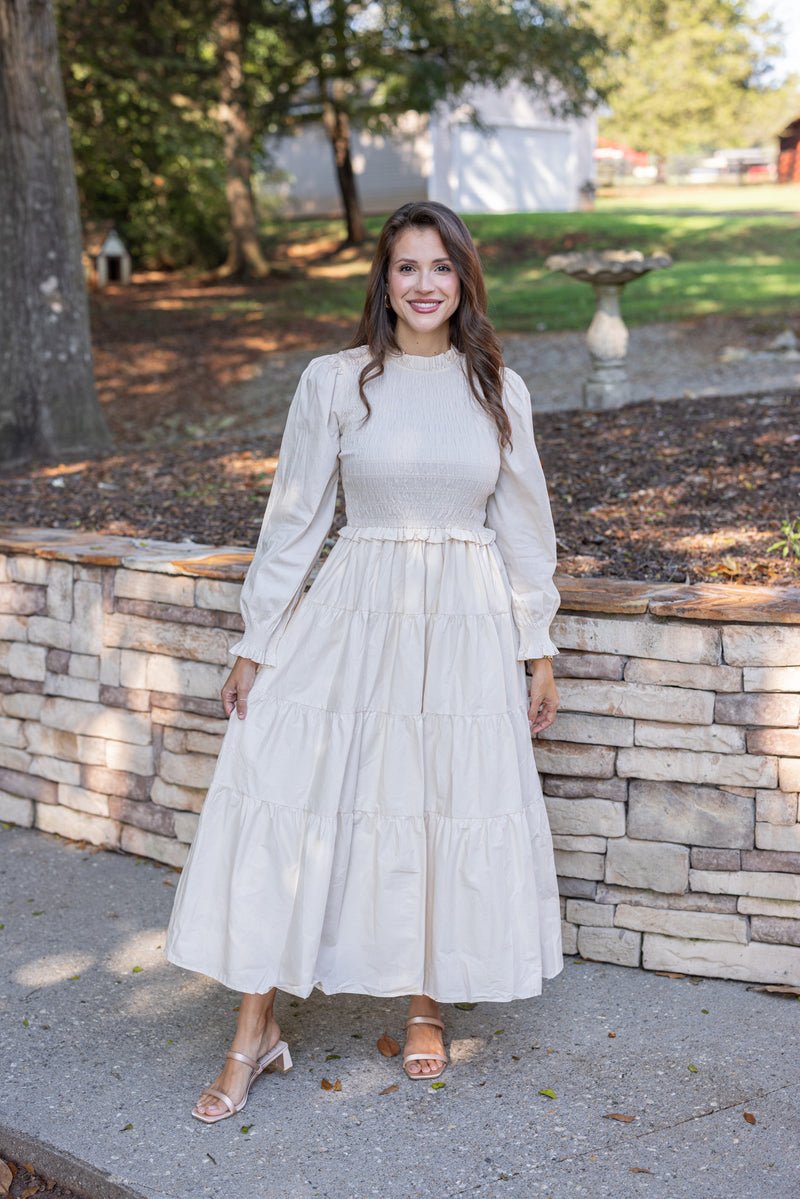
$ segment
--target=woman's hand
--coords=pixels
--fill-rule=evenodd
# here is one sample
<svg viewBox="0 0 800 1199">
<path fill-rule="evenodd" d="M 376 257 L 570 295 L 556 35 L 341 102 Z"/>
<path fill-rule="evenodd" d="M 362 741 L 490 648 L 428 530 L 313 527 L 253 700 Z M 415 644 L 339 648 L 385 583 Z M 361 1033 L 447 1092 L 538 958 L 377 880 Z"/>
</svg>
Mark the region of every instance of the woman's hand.
<svg viewBox="0 0 800 1199">
<path fill-rule="evenodd" d="M 238 657 L 232 670 L 222 688 L 221 695 L 226 716 L 230 717 L 235 708 L 239 719 L 244 719 L 247 711 L 247 697 L 255 680 L 258 664 L 246 658 Z"/>
<path fill-rule="evenodd" d="M 531 733 L 533 737 L 553 724 L 559 704 L 559 697 L 554 680 L 551 662 L 545 658 L 530 661 L 531 678 L 529 710 L 528 715 Z"/>
</svg>

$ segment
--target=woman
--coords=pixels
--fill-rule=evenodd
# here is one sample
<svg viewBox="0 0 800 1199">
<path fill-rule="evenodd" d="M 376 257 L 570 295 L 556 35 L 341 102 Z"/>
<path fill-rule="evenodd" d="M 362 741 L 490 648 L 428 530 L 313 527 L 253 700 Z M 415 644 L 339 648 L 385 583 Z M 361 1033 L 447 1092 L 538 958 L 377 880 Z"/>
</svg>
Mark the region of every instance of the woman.
<svg viewBox="0 0 800 1199">
<path fill-rule="evenodd" d="M 277 988 L 305 998 L 314 989 L 410 997 L 404 1065 L 409 1078 L 433 1080 L 446 1068 L 439 1002 L 510 1000 L 540 994 L 541 982 L 561 970 L 559 906 L 550 837 L 530 737 L 551 725 L 557 708 L 549 627 L 559 601 L 553 582 L 555 540 L 525 386 L 503 363 L 490 322 L 477 252 L 462 220 L 441 204 L 407 203 L 387 221 L 379 241 L 360 325 L 350 349 L 311 362 L 292 402 L 257 551 L 241 592 L 245 634 L 231 651 L 239 655 L 222 693 L 229 726 L 192 849 L 178 889 L 165 952 L 170 960 L 244 992 L 233 1046 L 221 1075 L 203 1093 L 192 1114 L 211 1123 L 242 1110 L 253 1079 L 269 1065 L 292 1065 L 272 1010 Z M 306 596 L 305 583 L 331 526 L 340 467 L 349 519 Z M 526 693 L 525 659 L 531 663 L 530 698 Z"/>
</svg>

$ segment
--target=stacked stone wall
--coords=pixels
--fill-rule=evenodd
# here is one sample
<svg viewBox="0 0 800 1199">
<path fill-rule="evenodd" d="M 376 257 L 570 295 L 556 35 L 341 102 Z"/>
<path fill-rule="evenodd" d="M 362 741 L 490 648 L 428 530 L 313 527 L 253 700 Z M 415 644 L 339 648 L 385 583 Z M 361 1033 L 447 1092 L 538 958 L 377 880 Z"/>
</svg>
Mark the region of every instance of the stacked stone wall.
<svg viewBox="0 0 800 1199">
<path fill-rule="evenodd" d="M 596 960 L 700 975 L 800 984 L 800 590 L 649 585 L 611 581 L 560 579 L 563 604 L 555 625 L 561 711 L 535 748 L 553 834 L 562 900 L 565 951 Z M 218 694 L 231 662 L 229 648 L 240 634 L 239 589 L 250 556 L 246 552 L 0 527 L 0 819 L 182 866 L 226 727 Z"/>
</svg>

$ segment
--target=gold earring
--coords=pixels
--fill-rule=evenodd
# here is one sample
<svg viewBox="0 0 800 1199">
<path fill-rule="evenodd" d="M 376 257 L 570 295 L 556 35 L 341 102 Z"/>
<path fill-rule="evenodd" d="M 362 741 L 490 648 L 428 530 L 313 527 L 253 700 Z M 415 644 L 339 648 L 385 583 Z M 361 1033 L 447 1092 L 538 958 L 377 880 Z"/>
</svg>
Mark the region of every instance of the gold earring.
<svg viewBox="0 0 800 1199">
<path fill-rule="evenodd" d="M 385 295 L 385 306 L 386 310 L 391 308 L 390 300 L 388 295 L 389 294 Z"/>
</svg>

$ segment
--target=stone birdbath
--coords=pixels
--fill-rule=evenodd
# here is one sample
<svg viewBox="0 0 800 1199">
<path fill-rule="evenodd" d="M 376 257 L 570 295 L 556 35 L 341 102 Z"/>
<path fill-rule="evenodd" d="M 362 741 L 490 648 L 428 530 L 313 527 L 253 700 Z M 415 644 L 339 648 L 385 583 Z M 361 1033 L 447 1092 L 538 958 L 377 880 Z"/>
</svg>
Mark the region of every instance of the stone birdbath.
<svg viewBox="0 0 800 1199">
<path fill-rule="evenodd" d="M 596 311 L 587 333 L 587 342 L 593 370 L 583 386 L 583 407 L 587 409 L 601 409 L 618 407 L 630 401 L 631 397 L 626 368 L 628 333 L 620 312 L 620 301 L 625 285 L 651 271 L 671 267 L 672 259 L 664 253 L 648 257 L 637 251 L 604 251 L 600 252 L 574 252 L 550 256 L 545 263 L 550 270 L 564 272 L 577 281 L 592 284 L 596 299 Z"/>
</svg>

